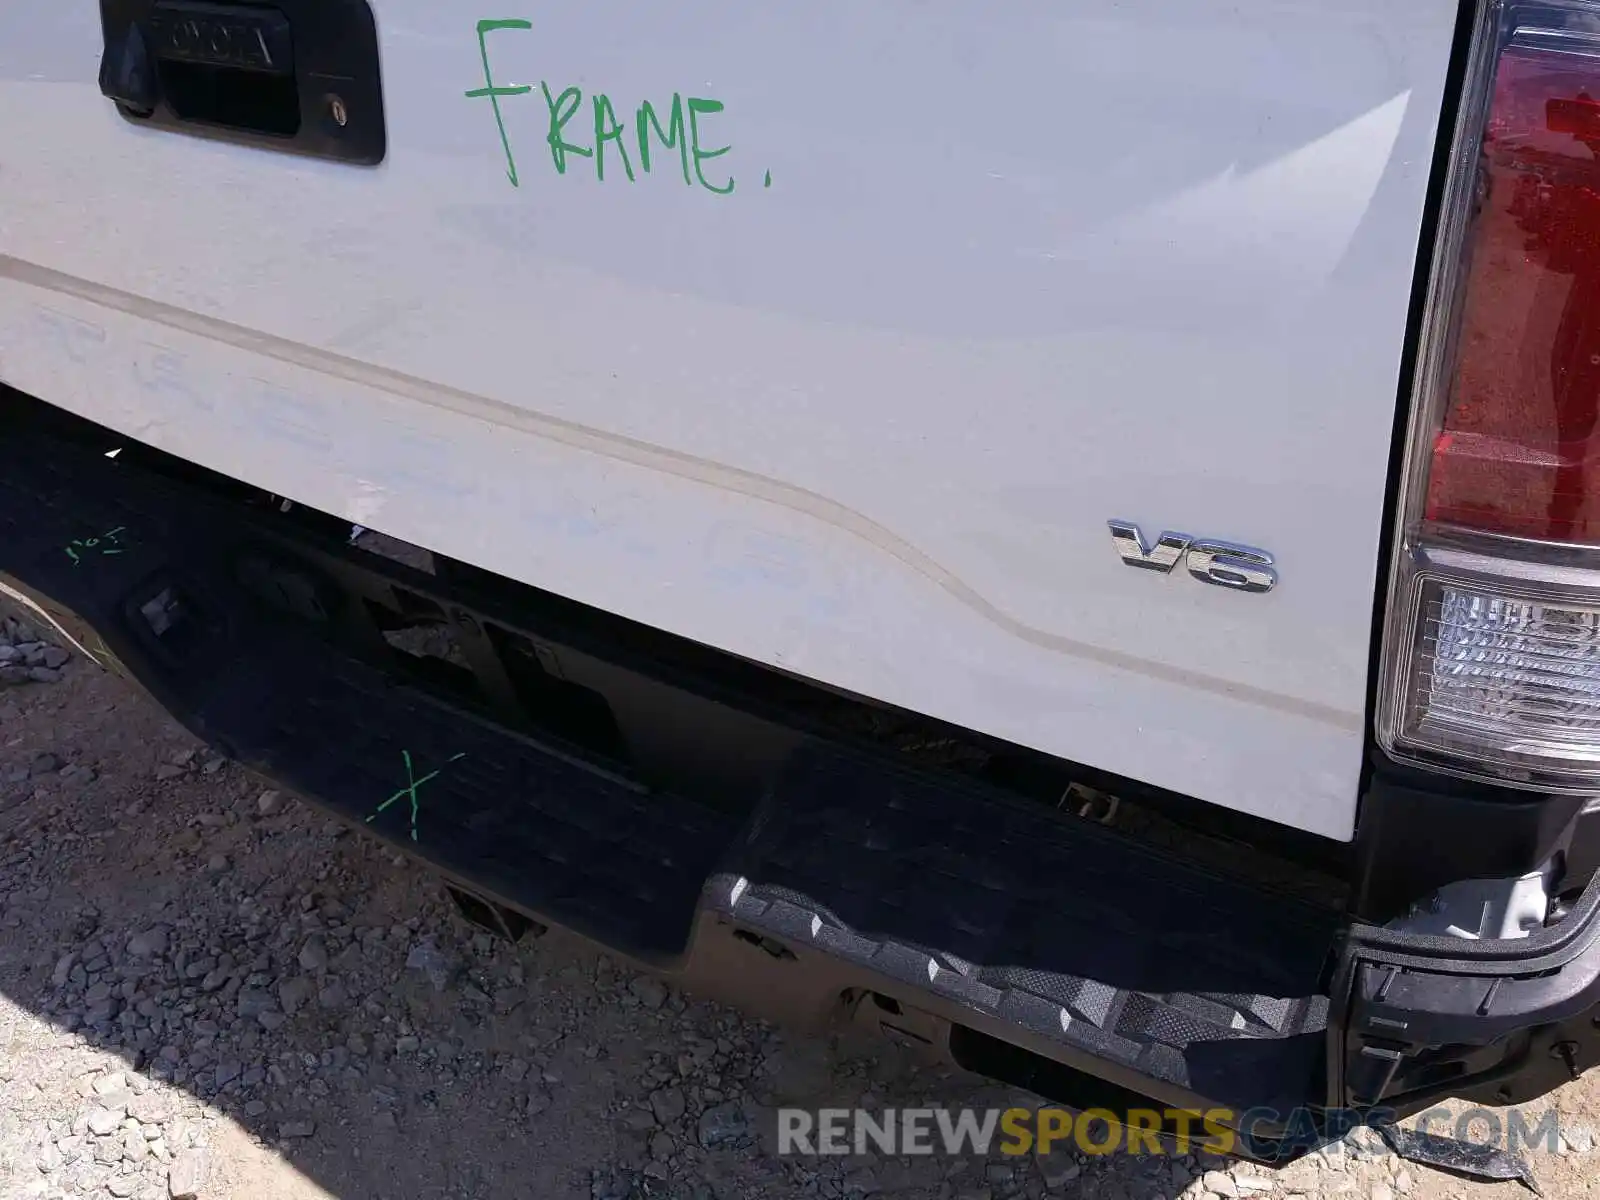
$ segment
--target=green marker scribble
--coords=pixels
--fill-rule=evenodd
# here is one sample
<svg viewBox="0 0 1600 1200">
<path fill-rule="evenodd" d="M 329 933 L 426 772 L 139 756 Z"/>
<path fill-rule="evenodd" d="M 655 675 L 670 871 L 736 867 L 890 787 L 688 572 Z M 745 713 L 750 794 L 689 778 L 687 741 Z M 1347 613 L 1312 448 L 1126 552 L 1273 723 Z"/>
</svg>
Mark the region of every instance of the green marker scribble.
<svg viewBox="0 0 1600 1200">
<path fill-rule="evenodd" d="M 437 769 L 419 778 L 415 777 L 411 757 L 408 750 L 403 750 L 402 755 L 408 783 L 378 806 L 376 810 L 366 819 L 366 823 L 372 823 L 379 816 L 402 797 L 409 797 L 411 806 L 410 819 L 410 836 L 412 841 L 418 841 L 418 821 L 420 806 L 418 791 L 422 785 L 437 777 L 443 768 Z M 446 765 L 466 757 L 464 752 L 454 755 L 446 761 Z"/>
<path fill-rule="evenodd" d="M 582 101 L 581 89 L 569 86 L 557 96 L 553 96 L 546 82 L 540 85 L 548 109 L 549 125 L 546 141 L 549 145 L 553 162 L 558 173 L 564 175 L 567 169 L 566 156 L 570 153 L 587 158 L 594 156 L 594 149 L 567 142 L 564 135 L 565 126 L 574 116 Z"/>
<path fill-rule="evenodd" d="M 651 170 L 650 129 L 666 148 L 679 150 L 685 185 L 692 186 L 693 182 L 690 172 L 688 142 L 684 135 L 684 122 L 681 96 L 675 93 L 672 100 L 667 129 L 663 130 L 653 105 L 647 101 L 640 105 L 636 115 L 636 130 L 642 169 L 648 174 Z"/>
<path fill-rule="evenodd" d="M 477 34 L 484 75 L 484 88 L 466 91 L 465 96 L 469 98 L 480 98 L 486 96 L 490 99 L 507 164 L 507 175 L 513 187 L 520 187 L 516 166 L 503 119 L 499 101 L 499 97 L 524 94 L 533 90 L 531 85 L 498 86 L 493 83 L 486 42 L 486 34 L 493 31 L 510 29 L 532 30 L 531 22 L 521 19 L 481 20 L 477 23 Z"/>
<path fill-rule="evenodd" d="M 626 130 L 619 121 L 609 97 L 602 93 L 592 97 L 594 121 L 596 166 L 597 179 L 603 183 L 605 176 L 605 142 L 614 141 L 629 181 L 634 183 L 635 177 L 624 138 Z"/>
<path fill-rule="evenodd" d="M 701 150 L 700 141 L 699 116 L 709 116 L 723 111 L 725 107 L 722 102 L 709 99 L 689 98 L 687 102 L 689 113 L 689 126 L 695 177 L 704 188 L 720 195 L 732 194 L 736 185 L 731 175 L 725 187 L 717 187 L 706 180 L 702 168 L 702 161 L 716 158 L 728 153 L 732 146 L 725 146 L 712 150 Z"/>
<path fill-rule="evenodd" d="M 97 537 L 82 539 L 75 539 L 63 549 L 75 566 L 81 565 L 83 555 L 79 551 L 85 554 L 112 555 L 124 553 L 125 549 L 121 544 L 121 535 L 125 530 L 126 526 L 118 526 Z"/>
<path fill-rule="evenodd" d="M 707 178 L 705 164 L 730 153 L 732 145 L 706 146 L 703 142 L 703 120 L 726 110 L 721 100 L 673 95 L 665 124 L 655 105 L 645 100 L 634 112 L 630 139 L 636 142 L 641 170 L 648 175 L 654 167 L 653 148 L 677 152 L 685 186 L 700 186 L 716 195 L 732 195 L 736 185 L 732 173 L 720 184 Z M 638 181 L 629 149 L 630 132 L 619 117 L 611 97 L 603 92 L 590 96 L 594 141 L 590 146 L 568 140 L 567 128 L 583 106 L 584 91 L 575 85 L 554 92 L 548 81 L 540 81 L 536 87 L 543 96 L 547 112 L 546 141 L 557 175 L 567 174 L 570 156 L 593 159 L 598 182 L 606 181 L 607 142 L 612 145 L 630 184 Z M 488 33 L 505 30 L 532 31 L 532 21 L 517 18 L 479 20 L 476 26 L 484 86 L 464 92 L 467 98 L 489 98 L 506 162 L 506 174 L 513 187 L 520 187 L 520 179 L 500 100 L 534 91 L 535 85 L 496 85 L 487 49 Z M 763 188 L 772 187 L 771 170 L 764 173 Z"/>
</svg>

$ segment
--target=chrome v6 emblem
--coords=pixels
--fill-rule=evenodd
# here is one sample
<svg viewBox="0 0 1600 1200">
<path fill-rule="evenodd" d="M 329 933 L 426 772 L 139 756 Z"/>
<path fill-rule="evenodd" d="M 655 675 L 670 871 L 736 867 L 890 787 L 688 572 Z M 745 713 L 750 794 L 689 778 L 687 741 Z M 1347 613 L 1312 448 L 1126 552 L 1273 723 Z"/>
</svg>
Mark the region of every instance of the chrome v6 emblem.
<svg viewBox="0 0 1600 1200">
<path fill-rule="evenodd" d="M 1242 591 L 1263 593 L 1272 590 L 1278 579 L 1272 555 L 1259 549 L 1214 539 L 1198 539 L 1188 534 L 1163 531 L 1153 545 L 1147 546 L 1139 526 L 1129 521 L 1112 520 L 1108 523 L 1116 550 L 1126 565 L 1168 573 L 1182 560 L 1194 578 L 1203 582 Z"/>
</svg>

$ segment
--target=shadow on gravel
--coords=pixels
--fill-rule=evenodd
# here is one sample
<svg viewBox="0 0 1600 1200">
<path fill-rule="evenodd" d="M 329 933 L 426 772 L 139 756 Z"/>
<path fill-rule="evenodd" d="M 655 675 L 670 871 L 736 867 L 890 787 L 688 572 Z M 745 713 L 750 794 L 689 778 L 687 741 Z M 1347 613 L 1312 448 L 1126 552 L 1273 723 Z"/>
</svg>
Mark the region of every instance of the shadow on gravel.
<svg viewBox="0 0 1600 1200">
<path fill-rule="evenodd" d="M 513 945 L 478 932 L 455 916 L 430 876 L 208 753 L 120 680 L 71 663 L 61 679 L 0 688 L 0 1196 L 249 1197 L 254 1200 L 458 1197 L 704 1198 L 874 1195 L 994 1200 L 1064 1191 L 1091 1197 L 1173 1197 L 1203 1169 L 1192 1160 L 940 1158 L 776 1158 L 774 1107 L 1003 1106 L 1032 1099 L 963 1081 L 877 1041 L 868 1049 L 782 1035 L 718 1006 L 689 999 L 559 933 Z"/>
</svg>

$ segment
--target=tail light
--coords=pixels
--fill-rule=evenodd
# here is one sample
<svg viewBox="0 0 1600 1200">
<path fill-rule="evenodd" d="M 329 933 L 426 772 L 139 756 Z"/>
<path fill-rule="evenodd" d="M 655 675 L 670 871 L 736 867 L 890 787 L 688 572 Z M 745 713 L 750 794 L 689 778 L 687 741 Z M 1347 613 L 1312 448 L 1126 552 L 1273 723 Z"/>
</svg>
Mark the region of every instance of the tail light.
<svg viewBox="0 0 1600 1200">
<path fill-rule="evenodd" d="M 1600 0 L 1484 0 L 1470 58 L 1418 358 L 1415 398 L 1400 500 L 1378 710 L 1378 741 L 1394 758 L 1514 785 L 1556 791 L 1600 791 Z"/>
</svg>

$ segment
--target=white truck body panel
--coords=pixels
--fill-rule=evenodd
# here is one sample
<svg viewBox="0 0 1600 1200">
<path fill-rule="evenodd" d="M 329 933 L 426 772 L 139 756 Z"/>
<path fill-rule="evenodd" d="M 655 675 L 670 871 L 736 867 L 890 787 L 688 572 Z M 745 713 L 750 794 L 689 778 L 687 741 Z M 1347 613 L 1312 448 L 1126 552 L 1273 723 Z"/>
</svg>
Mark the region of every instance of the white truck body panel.
<svg viewBox="0 0 1600 1200">
<path fill-rule="evenodd" d="M 1058 755 L 1338 839 L 1351 836 L 1363 745 L 1376 559 L 1415 255 L 1455 18 L 1451 0 L 1115 0 L 774 5 L 591 3 L 563 8 L 516 0 L 481 11 L 419 0 L 376 0 L 389 134 L 387 161 L 362 169 L 137 127 L 96 90 L 100 27 L 93 3 L 0 9 L 0 380 L 210 468 L 485 568 L 761 662 Z M 1110 543 L 1109 517 L 1268 549 L 1282 579 L 1256 595 L 1126 567 Z M 675 93 L 724 103 L 702 119 L 703 175 L 728 196 L 685 181 L 671 152 L 644 173 L 630 127 L 643 100 L 665 115 Z M 572 153 L 558 174 L 540 82 L 584 90 L 569 140 L 592 147 L 591 96 L 605 92 L 627 131 L 636 179 Z M 534 88 L 499 100 L 517 186 L 484 87 L 478 18 L 530 21 L 485 37 L 496 83 Z"/>
</svg>

